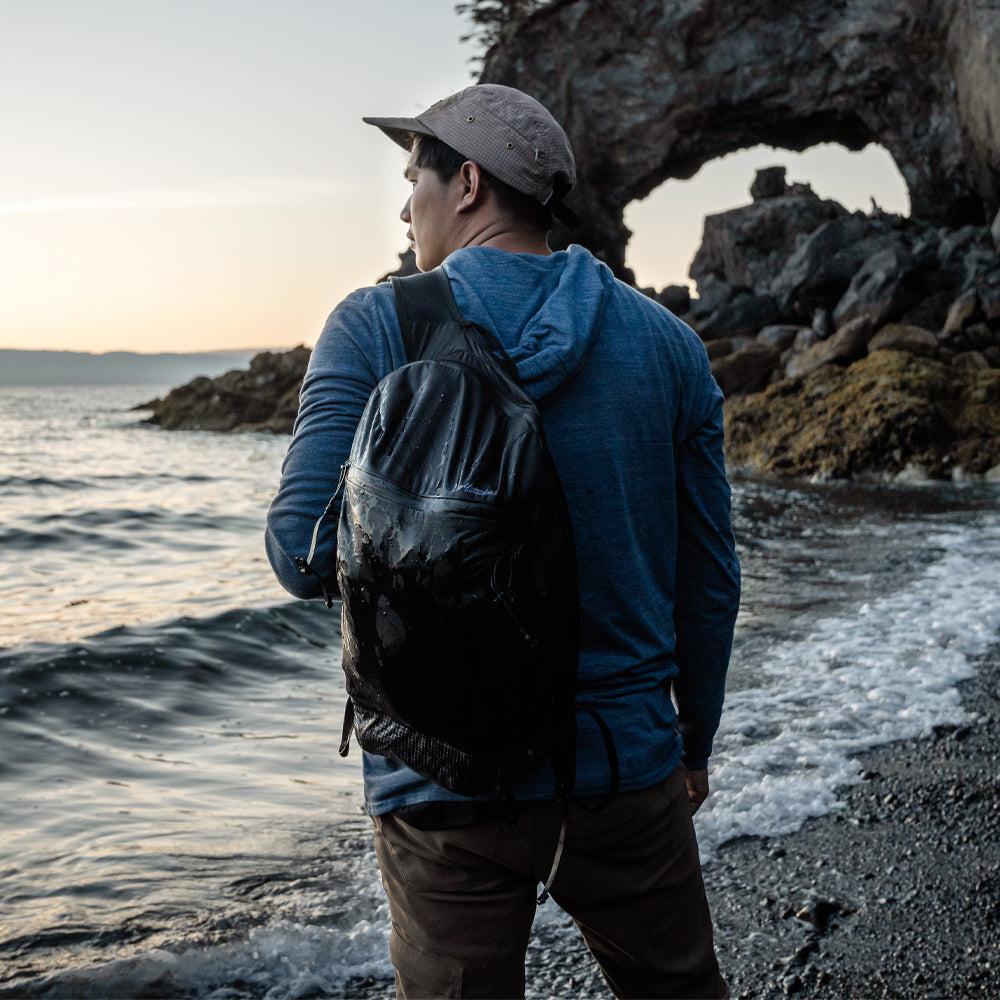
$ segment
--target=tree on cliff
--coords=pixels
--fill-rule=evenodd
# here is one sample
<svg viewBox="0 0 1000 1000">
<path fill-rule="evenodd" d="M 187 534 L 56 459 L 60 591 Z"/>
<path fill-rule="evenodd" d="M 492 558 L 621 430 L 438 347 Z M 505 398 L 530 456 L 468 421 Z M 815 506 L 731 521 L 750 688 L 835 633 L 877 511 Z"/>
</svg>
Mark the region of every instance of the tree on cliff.
<svg viewBox="0 0 1000 1000">
<path fill-rule="evenodd" d="M 456 12 L 460 15 L 467 15 L 472 23 L 472 30 L 459 38 L 462 43 L 473 41 L 481 45 L 481 51 L 471 59 L 477 70 L 473 75 L 477 76 L 486 52 L 496 44 L 504 39 L 535 10 L 542 6 L 545 0 L 464 0 L 456 4 Z"/>
</svg>

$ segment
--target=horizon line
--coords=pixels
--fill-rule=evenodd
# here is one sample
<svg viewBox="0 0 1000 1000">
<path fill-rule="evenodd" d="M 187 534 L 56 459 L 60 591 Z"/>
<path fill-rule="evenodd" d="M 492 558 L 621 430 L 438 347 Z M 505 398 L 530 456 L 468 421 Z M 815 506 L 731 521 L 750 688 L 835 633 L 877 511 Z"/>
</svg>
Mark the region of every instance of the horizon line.
<svg viewBox="0 0 1000 1000">
<path fill-rule="evenodd" d="M 299 346 L 309 346 L 302 343 L 295 345 L 285 346 L 226 348 L 180 351 L 141 351 L 123 348 L 98 351 L 68 348 L 5 347 L 0 345 L 0 351 L 42 354 L 79 354 L 95 357 L 101 357 L 112 354 L 128 354 L 143 357 L 168 356 L 183 356 L 245 354 L 268 352 L 283 352 L 292 350 Z"/>
</svg>

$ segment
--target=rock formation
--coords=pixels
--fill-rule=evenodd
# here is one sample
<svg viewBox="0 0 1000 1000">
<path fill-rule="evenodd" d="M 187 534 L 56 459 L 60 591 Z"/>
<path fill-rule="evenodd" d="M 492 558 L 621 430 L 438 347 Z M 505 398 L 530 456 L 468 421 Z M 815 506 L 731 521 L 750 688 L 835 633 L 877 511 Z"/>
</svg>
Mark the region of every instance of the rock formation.
<svg viewBox="0 0 1000 1000">
<path fill-rule="evenodd" d="M 804 375 L 779 381 L 762 393 L 726 401 L 727 461 L 784 477 L 808 477 L 814 479 L 874 478 L 898 480 L 1000 478 L 1000 373 L 995 370 L 963 370 L 901 350 L 880 348 L 844 370 L 835 365 L 824 365 Z"/>
<path fill-rule="evenodd" d="M 727 397 L 728 456 L 733 461 L 785 475 L 913 475 L 917 467 L 934 478 L 1000 474 L 1000 239 L 985 226 L 944 227 L 874 211 L 867 215 L 818 198 L 806 185 L 786 188 L 781 168 L 760 172 L 751 189 L 758 196 L 752 204 L 706 218 L 703 242 L 690 268 L 700 293 L 683 316 L 704 339 L 714 375 Z M 980 410 L 985 398 L 999 415 L 990 422 Z"/>
<path fill-rule="evenodd" d="M 872 211 L 868 216 L 817 197 L 807 185 L 786 186 L 781 168 L 760 172 L 751 187 L 755 202 L 705 219 L 704 239 L 691 267 L 701 295 L 692 298 L 685 286 L 653 294 L 692 326 L 703 339 L 714 376 L 726 396 L 727 450 L 730 462 L 781 476 L 912 478 L 1000 477 L 1000 234 L 978 225 L 952 229 Z M 157 402 L 152 421 L 166 428 L 216 430 L 251 429 L 290 431 L 309 351 L 300 347 L 289 353 L 255 356 L 249 372 L 231 372 L 216 380 L 198 379 Z"/>
<path fill-rule="evenodd" d="M 152 409 L 153 413 L 147 422 L 169 430 L 241 431 L 261 430 L 285 433 L 290 432 L 298 407 L 298 394 L 310 353 L 306 347 L 301 346 L 287 352 L 263 352 L 251 359 L 249 371 L 234 370 L 214 379 L 201 377 L 173 390 L 163 399 L 150 401 L 136 409 Z"/>
<path fill-rule="evenodd" d="M 914 218 L 954 227 L 966 223 L 989 225 L 1000 210 L 1000 0 L 870 0 L 866 3 L 820 0 L 785 5 L 769 0 L 637 0 L 627 3 L 602 0 L 552 0 L 529 17 L 486 57 L 482 80 L 523 88 L 546 104 L 566 127 L 578 159 L 580 183 L 570 202 L 583 220 L 572 239 L 589 247 L 624 277 L 628 231 L 623 222 L 624 208 L 671 178 L 689 178 L 714 157 L 762 143 L 800 151 L 819 142 L 835 142 L 854 150 L 876 141 L 890 152 L 908 186 Z"/>
<path fill-rule="evenodd" d="M 783 167 L 761 170 L 750 186 L 751 204 L 705 219 L 703 240 L 690 269 L 698 295 L 676 286 L 651 293 L 700 334 L 726 402 L 728 457 L 735 463 L 783 476 L 913 478 L 1000 477 L 1000 0 L 887 0 L 779 5 L 767 0 L 641 0 L 628 4 L 580 0 L 553 0 L 528 17 L 487 56 L 483 80 L 520 86 L 546 102 L 568 128 L 582 178 L 573 204 L 585 222 L 572 234 L 626 278 L 624 208 L 669 177 L 688 177 L 711 158 L 760 142 L 799 150 L 825 140 L 857 149 L 873 140 L 890 150 L 910 188 L 913 218 L 850 211 L 801 184 L 787 186 Z M 291 354 L 255 357 L 250 370 L 178 389 L 158 406 L 152 420 L 166 427 L 290 429 L 307 352 L 301 347 Z M 412 270 L 412 259 L 402 254 L 399 274 Z"/>
</svg>

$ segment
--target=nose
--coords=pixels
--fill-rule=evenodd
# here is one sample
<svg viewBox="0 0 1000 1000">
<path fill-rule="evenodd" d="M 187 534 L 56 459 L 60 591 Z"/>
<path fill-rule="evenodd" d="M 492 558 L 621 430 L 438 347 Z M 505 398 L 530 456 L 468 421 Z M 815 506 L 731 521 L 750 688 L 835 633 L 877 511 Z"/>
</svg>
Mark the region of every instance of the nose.
<svg viewBox="0 0 1000 1000">
<path fill-rule="evenodd" d="M 402 221 L 408 225 L 411 221 L 410 208 L 412 196 L 408 198 L 400 213 L 401 222 Z"/>
</svg>

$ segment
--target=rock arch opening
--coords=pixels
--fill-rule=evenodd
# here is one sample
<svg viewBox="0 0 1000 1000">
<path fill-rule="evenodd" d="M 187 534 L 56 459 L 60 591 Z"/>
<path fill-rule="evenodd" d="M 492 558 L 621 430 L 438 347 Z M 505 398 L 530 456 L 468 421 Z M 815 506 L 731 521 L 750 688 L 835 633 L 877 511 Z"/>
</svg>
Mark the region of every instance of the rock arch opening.
<svg viewBox="0 0 1000 1000">
<path fill-rule="evenodd" d="M 876 210 L 909 218 L 911 205 L 907 185 L 888 150 L 873 142 L 855 153 L 836 143 L 821 143 L 800 153 L 761 145 L 722 156 L 706 164 L 689 180 L 667 180 L 647 197 L 633 201 L 625 208 L 624 221 L 631 234 L 626 250 L 626 262 L 640 287 L 660 289 L 670 286 L 694 286 L 688 271 L 702 240 L 705 217 L 751 203 L 750 187 L 758 170 L 776 166 L 785 167 L 788 184 L 808 184 L 819 198 L 834 200 L 850 211 L 870 212 Z"/>
</svg>

